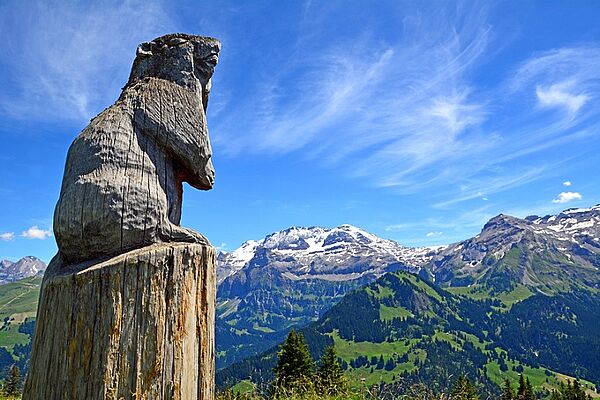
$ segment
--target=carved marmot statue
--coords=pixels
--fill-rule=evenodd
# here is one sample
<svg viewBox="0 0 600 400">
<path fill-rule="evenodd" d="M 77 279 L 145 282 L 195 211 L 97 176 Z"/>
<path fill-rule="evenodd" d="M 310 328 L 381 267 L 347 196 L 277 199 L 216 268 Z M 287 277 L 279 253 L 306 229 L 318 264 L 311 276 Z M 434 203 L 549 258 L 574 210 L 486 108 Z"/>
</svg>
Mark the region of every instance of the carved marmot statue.
<svg viewBox="0 0 600 400">
<path fill-rule="evenodd" d="M 75 140 L 68 151 L 60 197 L 54 214 L 54 232 L 59 247 L 58 262 L 63 265 L 112 256 L 158 242 L 193 242 L 209 244 L 207 239 L 196 231 L 180 227 L 183 181 L 198 189 L 207 190 L 213 187 L 214 172 L 211 160 L 211 150 L 205 116 L 212 75 L 218 60 L 221 42 L 212 38 L 182 34 L 170 34 L 139 46 L 128 82 L 117 102 L 93 119 Z"/>
</svg>

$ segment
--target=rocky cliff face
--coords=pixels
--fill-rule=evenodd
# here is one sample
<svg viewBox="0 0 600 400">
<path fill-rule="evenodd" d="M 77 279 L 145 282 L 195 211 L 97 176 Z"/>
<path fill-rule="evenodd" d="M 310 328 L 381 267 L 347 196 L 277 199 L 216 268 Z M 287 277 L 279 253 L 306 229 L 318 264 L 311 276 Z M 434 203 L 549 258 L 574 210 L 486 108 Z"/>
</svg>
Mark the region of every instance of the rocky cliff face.
<svg viewBox="0 0 600 400">
<path fill-rule="evenodd" d="M 232 287 L 250 270 L 266 267 L 291 280 L 348 281 L 370 276 L 378 276 L 390 270 L 401 269 L 418 272 L 420 268 L 433 254 L 433 248 L 411 248 L 402 246 L 394 241 L 383 239 L 351 225 L 343 225 L 332 229 L 313 227 L 308 228 L 294 227 L 271 234 L 262 240 L 245 242 L 240 248 L 230 253 L 222 253 L 219 258 L 218 282 L 222 288 Z"/>
<path fill-rule="evenodd" d="M 15 262 L 7 260 L 0 260 L 0 285 L 13 282 L 22 279 L 44 273 L 46 268 L 46 264 L 37 258 L 32 256 L 26 256 Z"/>
<path fill-rule="evenodd" d="M 452 286 L 464 286 L 482 283 L 500 290 L 509 289 L 516 284 L 523 284 L 545 292 L 554 292 L 582 285 L 596 288 L 600 288 L 600 205 L 584 209 L 568 209 L 557 215 L 544 217 L 532 216 L 523 219 L 502 215 L 495 217 L 486 224 L 480 234 L 470 239 L 449 246 L 438 253 L 425 267 L 437 284 Z"/>
</svg>

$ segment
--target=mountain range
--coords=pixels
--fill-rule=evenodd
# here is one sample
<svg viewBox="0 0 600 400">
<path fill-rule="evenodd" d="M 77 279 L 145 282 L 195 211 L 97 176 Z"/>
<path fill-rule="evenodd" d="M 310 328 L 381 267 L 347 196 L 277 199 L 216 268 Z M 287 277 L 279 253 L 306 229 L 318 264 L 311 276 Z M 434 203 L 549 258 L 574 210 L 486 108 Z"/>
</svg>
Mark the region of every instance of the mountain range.
<svg viewBox="0 0 600 400">
<path fill-rule="evenodd" d="M 487 285 L 501 290 L 518 283 L 548 294 L 581 286 L 599 289 L 600 245 L 600 205 L 589 208 L 569 209 L 557 215 L 541 217 L 533 216 L 521 219 L 505 215 L 500 215 L 490 220 L 479 234 L 473 238 L 448 246 L 440 251 L 426 267 L 432 281 L 443 286 L 469 286 L 481 282 Z"/>
<path fill-rule="evenodd" d="M 15 262 L 6 259 L 0 260 L 0 285 L 18 281 L 19 280 L 41 274 L 46 270 L 46 264 L 36 257 L 30 256 L 26 256 Z"/>
<path fill-rule="evenodd" d="M 281 341 L 291 327 L 306 326 L 316 355 L 320 345 L 334 341 L 350 347 L 357 343 L 404 343 L 422 356 L 409 332 L 428 332 L 427 337 L 435 345 L 424 359 L 393 371 L 396 376 L 403 373 L 418 373 L 433 355 L 451 357 L 439 341 L 449 344 L 451 349 L 472 350 L 465 337 L 473 339 L 475 347 L 488 346 L 480 354 L 470 351 L 459 354 L 467 359 L 479 357 L 479 365 L 470 372 L 481 377 L 480 384 L 492 388 L 501 368 L 528 368 L 536 374 L 541 367 L 555 368 L 546 372 L 554 377 L 569 373 L 600 383 L 600 370 L 593 360 L 600 357 L 586 358 L 586 351 L 600 352 L 599 344 L 585 335 L 600 321 L 597 305 L 600 284 L 600 205 L 584 209 L 569 209 L 553 216 L 531 216 L 523 219 L 502 215 L 492 218 L 475 237 L 451 245 L 434 248 L 408 248 L 348 225 L 332 229 L 316 228 L 293 228 L 275 233 L 260 241 L 247 242 L 234 252 L 221 255 L 218 297 L 219 311 L 217 343 L 220 367 L 236 363 L 220 372 L 220 382 L 234 383 L 232 371 L 243 371 L 246 377 L 258 373 L 265 377 L 270 371 L 260 369 L 255 360 L 271 359 L 274 353 L 257 354 Z M 426 295 L 418 291 L 378 284 L 377 292 L 367 286 L 399 275 L 416 277 L 419 287 L 427 286 Z M 407 319 L 411 321 L 400 323 L 407 331 L 383 327 Z M 409 362 L 395 349 L 396 361 Z M 563 320 L 568 324 L 556 329 L 554 322 Z M 359 326 L 350 333 L 341 334 L 354 325 Z M 493 354 L 505 354 L 501 363 Z M 487 375 L 490 368 L 497 373 L 491 378 Z M 355 348 L 350 353 L 357 357 L 361 352 Z M 464 321 L 460 330 L 456 328 L 456 321 Z M 379 336 L 369 337 L 368 332 L 380 332 Z M 398 300 L 394 297 L 398 290 L 403 294 Z M 252 354 L 256 355 L 243 362 L 238 361 Z M 349 302 L 353 307 L 342 307 Z M 449 368 L 443 362 L 440 368 Z"/>
<path fill-rule="evenodd" d="M 348 291 L 373 281 L 387 272 L 402 270 L 418 273 L 422 267 L 436 253 L 434 248 L 408 248 L 390 240 L 383 239 L 351 225 L 342 225 L 332 229 L 316 227 L 305 228 L 295 227 L 274 233 L 259 241 L 248 241 L 232 253 L 220 253 L 218 274 L 217 366 L 221 367 L 266 349 L 279 342 L 291 327 L 305 325 L 316 319 L 342 298 Z"/>
<path fill-rule="evenodd" d="M 268 348 L 280 341 L 291 327 L 305 325 L 317 319 L 351 290 L 373 281 L 387 272 L 406 271 L 417 274 L 442 287 L 459 287 L 464 292 L 508 292 L 519 286 L 524 293 L 532 291 L 550 294 L 578 287 L 599 288 L 600 282 L 600 205 L 583 209 L 569 209 L 553 216 L 519 218 L 503 215 L 491 219 L 475 237 L 447 246 L 410 248 L 382 238 L 350 225 L 329 229 L 317 227 L 305 228 L 295 227 L 274 233 L 259 241 L 247 241 L 236 251 L 219 254 L 218 282 L 217 365 L 222 367 Z"/>
</svg>

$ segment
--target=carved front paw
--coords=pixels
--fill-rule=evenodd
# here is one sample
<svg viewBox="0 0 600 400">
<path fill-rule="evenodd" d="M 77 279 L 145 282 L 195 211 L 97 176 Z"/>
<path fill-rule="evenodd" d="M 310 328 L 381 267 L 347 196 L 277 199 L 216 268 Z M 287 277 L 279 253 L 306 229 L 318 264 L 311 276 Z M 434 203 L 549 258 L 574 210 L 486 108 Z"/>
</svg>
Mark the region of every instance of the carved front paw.
<svg viewBox="0 0 600 400">
<path fill-rule="evenodd" d="M 186 228 L 174 225 L 171 225 L 170 228 L 163 230 L 163 235 L 161 235 L 161 239 L 168 242 L 180 242 L 197 243 L 210 246 L 209 240 L 203 235 L 191 229 Z"/>
</svg>

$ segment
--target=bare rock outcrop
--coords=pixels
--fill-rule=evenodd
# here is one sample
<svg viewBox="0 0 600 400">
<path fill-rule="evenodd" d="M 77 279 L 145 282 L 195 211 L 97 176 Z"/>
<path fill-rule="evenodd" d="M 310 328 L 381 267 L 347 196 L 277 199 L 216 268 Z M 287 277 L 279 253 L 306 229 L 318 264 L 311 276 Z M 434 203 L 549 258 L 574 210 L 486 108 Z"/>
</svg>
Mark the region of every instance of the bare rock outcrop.
<svg viewBox="0 0 600 400">
<path fill-rule="evenodd" d="M 214 322 L 216 289 L 215 252 L 206 238 L 198 232 L 180 226 L 183 181 L 200 190 L 211 189 L 215 180 L 205 114 L 213 73 L 221 46 L 217 39 L 183 34 L 170 34 L 140 45 L 128 81 L 116 103 L 95 117 L 74 141 L 68 152 L 60 198 L 55 209 L 54 230 L 59 250 L 48 267 L 42 285 L 30 366 L 23 399 L 137 399 L 212 399 L 214 395 Z"/>
</svg>

